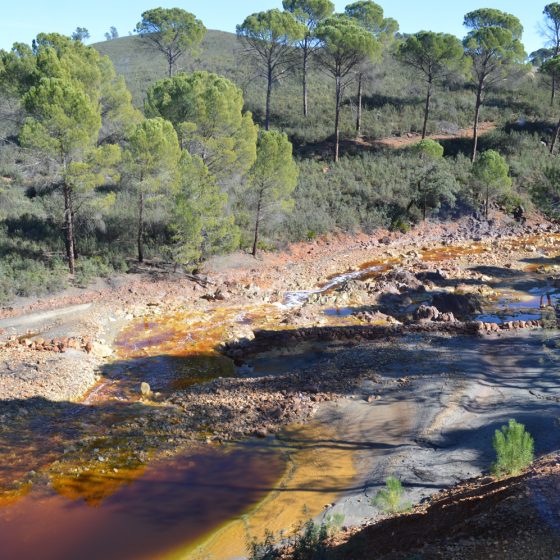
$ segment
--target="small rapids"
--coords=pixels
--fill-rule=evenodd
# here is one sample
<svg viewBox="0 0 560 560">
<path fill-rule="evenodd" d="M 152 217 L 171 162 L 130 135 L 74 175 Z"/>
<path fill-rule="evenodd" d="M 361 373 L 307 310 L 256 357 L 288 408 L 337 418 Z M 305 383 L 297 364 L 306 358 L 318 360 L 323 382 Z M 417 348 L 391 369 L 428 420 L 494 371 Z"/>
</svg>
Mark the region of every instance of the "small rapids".
<svg viewBox="0 0 560 560">
<path fill-rule="evenodd" d="M 291 291 L 285 293 L 283 303 L 280 305 L 285 309 L 291 309 L 303 305 L 313 295 L 326 293 L 350 280 L 359 279 L 363 278 L 371 274 L 382 271 L 385 267 L 377 265 L 356 271 L 342 274 L 330 279 L 326 284 L 319 288 L 311 290 Z"/>
</svg>

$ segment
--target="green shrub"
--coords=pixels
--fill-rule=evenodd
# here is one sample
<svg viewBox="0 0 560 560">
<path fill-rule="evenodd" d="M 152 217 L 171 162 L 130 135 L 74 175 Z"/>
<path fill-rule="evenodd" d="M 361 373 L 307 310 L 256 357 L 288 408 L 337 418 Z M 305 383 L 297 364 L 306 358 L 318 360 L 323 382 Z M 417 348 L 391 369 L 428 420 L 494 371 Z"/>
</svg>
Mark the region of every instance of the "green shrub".
<svg viewBox="0 0 560 560">
<path fill-rule="evenodd" d="M 386 481 L 386 487 L 378 492 L 376 496 L 372 499 L 372 504 L 387 513 L 393 514 L 410 509 L 410 504 L 403 502 L 404 492 L 401 481 L 394 477 L 389 477 Z"/>
<path fill-rule="evenodd" d="M 248 543 L 247 548 L 249 560 L 274 560 L 279 558 L 279 552 L 275 549 L 273 532 L 265 529 L 265 536 L 263 540 L 259 541 L 255 538 Z"/>
<path fill-rule="evenodd" d="M 339 531 L 342 527 L 345 518 L 344 514 L 340 513 L 335 513 L 333 514 L 326 515 L 324 522 L 327 528 L 329 534 L 332 535 Z"/>
<path fill-rule="evenodd" d="M 531 435 L 525 431 L 525 426 L 517 422 L 513 419 L 510 419 L 508 425 L 501 426 L 501 430 L 496 430 L 493 439 L 493 446 L 496 453 L 496 459 L 492 469 L 495 474 L 499 476 L 504 475 L 513 475 L 517 474 L 530 465 L 534 457 L 534 441 Z"/>
<path fill-rule="evenodd" d="M 312 520 L 308 520 L 303 526 L 302 530 L 295 538 L 293 543 L 292 554 L 293 560 L 320 560 L 326 555 L 326 544 L 329 534 L 329 528 L 326 523 L 316 524 Z"/>
<path fill-rule="evenodd" d="M 115 271 L 102 257 L 92 257 L 90 258 L 79 258 L 76 262 L 75 282 L 77 286 L 84 288 L 88 286 L 96 277 L 108 277 Z"/>
<path fill-rule="evenodd" d="M 391 226 L 391 230 L 394 231 L 398 231 L 402 233 L 407 233 L 411 228 L 410 222 L 406 221 L 403 217 L 398 217 L 392 222 Z"/>
<path fill-rule="evenodd" d="M 67 268 L 63 260 L 55 257 L 46 263 L 41 260 L 14 255 L 7 256 L 0 260 L 0 301 L 7 302 L 18 296 L 25 297 L 46 295 L 62 290 L 67 286 L 67 279 L 68 275 Z"/>
</svg>

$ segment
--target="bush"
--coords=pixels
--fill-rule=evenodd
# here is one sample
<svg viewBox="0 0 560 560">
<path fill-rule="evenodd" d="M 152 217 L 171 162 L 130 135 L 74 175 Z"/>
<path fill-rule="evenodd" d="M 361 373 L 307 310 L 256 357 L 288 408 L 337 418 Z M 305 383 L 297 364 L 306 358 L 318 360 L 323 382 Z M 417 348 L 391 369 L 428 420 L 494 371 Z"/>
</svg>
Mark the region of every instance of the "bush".
<svg viewBox="0 0 560 560">
<path fill-rule="evenodd" d="M 402 233 L 406 233 L 410 231 L 411 227 L 410 222 L 406 221 L 403 217 L 398 217 L 392 222 L 390 230 L 394 231 L 398 231 Z"/>
<path fill-rule="evenodd" d="M 410 504 L 403 502 L 404 491 L 401 481 L 394 477 L 389 477 L 386 481 L 386 487 L 378 492 L 372 502 L 373 505 L 379 508 L 384 512 L 393 514 L 404 511 L 410 508 Z"/>
<path fill-rule="evenodd" d="M 319 560 L 324 557 L 326 550 L 326 542 L 329 535 L 329 527 L 326 522 L 319 525 L 313 522 L 313 520 L 308 520 L 304 525 L 302 530 L 295 539 L 293 544 L 292 555 L 293 560 Z"/>
<path fill-rule="evenodd" d="M 23 257 L 16 255 L 10 255 L 0 260 L 0 302 L 7 302 L 18 296 L 26 297 L 33 296 L 40 296 L 60 291 L 66 287 L 68 274 L 67 267 L 63 260 L 58 258 L 53 258 L 47 263 L 42 262 L 41 260 Z"/>
<path fill-rule="evenodd" d="M 104 259 L 100 257 L 93 257 L 91 258 L 81 258 L 76 261 L 75 281 L 78 286 L 84 288 L 88 286 L 95 277 L 109 277 L 113 271 L 113 269 L 110 265 L 106 263 Z"/>
<path fill-rule="evenodd" d="M 255 538 L 248 544 L 247 549 L 249 556 L 248 555 L 249 560 L 274 560 L 279 558 L 279 552 L 275 549 L 273 532 L 266 530 L 264 539 L 260 542 Z"/>
<path fill-rule="evenodd" d="M 530 465 L 534 457 L 534 441 L 531 435 L 525 431 L 525 426 L 517 422 L 513 419 L 510 419 L 508 425 L 501 426 L 501 430 L 496 430 L 493 439 L 493 446 L 496 453 L 496 461 L 493 465 L 493 473 L 499 476 L 504 475 L 513 475 L 517 474 Z"/>
</svg>

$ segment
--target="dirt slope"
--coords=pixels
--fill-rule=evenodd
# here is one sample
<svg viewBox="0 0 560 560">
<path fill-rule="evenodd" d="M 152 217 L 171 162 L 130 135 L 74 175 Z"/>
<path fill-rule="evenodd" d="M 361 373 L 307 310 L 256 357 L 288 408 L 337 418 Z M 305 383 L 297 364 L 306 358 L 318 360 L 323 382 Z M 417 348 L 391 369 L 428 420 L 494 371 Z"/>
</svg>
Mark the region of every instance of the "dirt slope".
<svg viewBox="0 0 560 560">
<path fill-rule="evenodd" d="M 560 454 L 539 460 L 531 470 L 520 476 L 504 480 L 483 477 L 462 483 L 450 490 L 441 492 L 409 514 L 383 520 L 352 534 L 344 535 L 333 547 L 332 558 L 357 560 L 373 557 L 386 560 L 411 558 L 464 559 L 484 559 L 488 558 L 518 560 L 556 559 L 560 554 Z"/>
</svg>

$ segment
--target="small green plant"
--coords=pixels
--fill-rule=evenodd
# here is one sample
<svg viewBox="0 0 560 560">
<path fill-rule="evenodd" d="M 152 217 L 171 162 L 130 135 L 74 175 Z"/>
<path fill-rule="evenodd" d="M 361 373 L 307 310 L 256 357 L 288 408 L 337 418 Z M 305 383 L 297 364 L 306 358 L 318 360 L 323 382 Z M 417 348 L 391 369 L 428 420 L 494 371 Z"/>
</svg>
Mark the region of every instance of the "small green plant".
<svg viewBox="0 0 560 560">
<path fill-rule="evenodd" d="M 394 220 L 393 221 L 391 225 L 391 230 L 396 231 L 398 231 L 402 233 L 407 233 L 411 228 L 410 222 L 406 221 L 403 217 L 399 217 Z"/>
<path fill-rule="evenodd" d="M 279 552 L 275 549 L 274 536 L 272 532 L 267 529 L 263 540 L 259 541 L 254 537 L 247 545 L 248 556 L 249 560 L 274 560 L 279 558 Z"/>
<path fill-rule="evenodd" d="M 410 509 L 410 504 L 403 502 L 404 492 L 401 481 L 394 477 L 389 477 L 386 481 L 386 487 L 378 492 L 376 496 L 372 500 L 372 504 L 387 513 L 393 514 Z"/>
<path fill-rule="evenodd" d="M 344 514 L 338 512 L 331 515 L 331 514 L 326 515 L 323 523 L 327 528 L 329 535 L 333 535 L 341 530 L 345 518 Z"/>
<path fill-rule="evenodd" d="M 329 526 L 324 522 L 319 525 L 315 523 L 310 519 L 305 523 L 300 531 L 294 539 L 293 543 L 292 556 L 293 560 L 321 560 L 326 555 L 326 544 L 329 534 Z"/>
<path fill-rule="evenodd" d="M 496 453 L 496 460 L 492 467 L 493 473 L 499 476 L 506 475 L 513 475 L 517 474 L 530 465 L 534 457 L 534 441 L 531 435 L 525 430 L 525 426 L 517 422 L 513 419 L 510 419 L 508 425 L 501 426 L 501 430 L 496 430 L 493 439 L 493 446 Z"/>
</svg>

